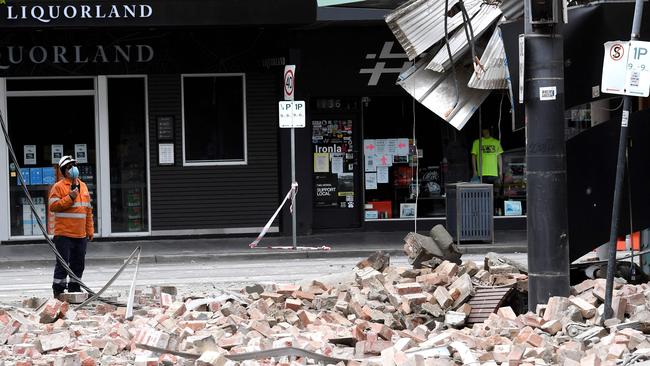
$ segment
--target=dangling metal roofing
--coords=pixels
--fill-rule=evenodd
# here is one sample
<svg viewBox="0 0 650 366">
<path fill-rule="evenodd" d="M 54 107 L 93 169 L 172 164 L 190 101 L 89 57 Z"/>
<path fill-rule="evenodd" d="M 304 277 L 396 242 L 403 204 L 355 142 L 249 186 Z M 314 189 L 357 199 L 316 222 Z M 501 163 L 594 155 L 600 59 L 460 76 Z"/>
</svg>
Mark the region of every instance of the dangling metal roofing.
<svg viewBox="0 0 650 366">
<path fill-rule="evenodd" d="M 510 78 L 504 45 L 499 26 L 497 27 L 490 39 L 480 60 L 480 66 L 472 76 L 468 84 L 468 87 L 482 89 L 508 89 Z"/>
<path fill-rule="evenodd" d="M 410 60 L 412 60 L 445 37 L 444 25 L 445 13 L 444 15 L 445 0 L 411 0 L 396 9 L 386 17 L 386 22 L 398 41 L 406 52 Z M 480 9 L 482 2 L 481 0 L 467 0 L 464 3 L 470 18 L 474 16 Z M 462 13 L 459 12 L 451 17 L 447 17 L 448 25 L 448 33 L 450 33 L 462 24 Z M 458 0 L 449 0 L 448 8 L 450 9 L 458 3 Z"/>
<path fill-rule="evenodd" d="M 484 4 L 476 15 L 470 21 L 474 34 L 476 40 L 487 30 L 489 26 L 502 16 L 502 12 L 498 7 Z M 460 27 L 449 39 L 449 43 L 454 60 L 458 60 L 469 48 L 469 43 L 465 32 L 464 27 Z M 439 52 L 434 57 L 431 62 L 427 65 L 427 69 L 439 72 L 445 72 L 451 65 L 446 46 L 441 48 Z"/>
<path fill-rule="evenodd" d="M 467 84 L 473 72 L 471 63 L 466 62 L 459 62 L 455 68 L 458 90 L 454 80 L 454 76 L 451 70 L 445 73 L 439 73 L 426 69 L 426 65 L 430 62 L 431 57 L 425 57 L 399 76 L 398 84 L 415 99 L 457 129 L 461 130 L 489 94 L 490 90 L 475 89 L 469 88 Z"/>
</svg>

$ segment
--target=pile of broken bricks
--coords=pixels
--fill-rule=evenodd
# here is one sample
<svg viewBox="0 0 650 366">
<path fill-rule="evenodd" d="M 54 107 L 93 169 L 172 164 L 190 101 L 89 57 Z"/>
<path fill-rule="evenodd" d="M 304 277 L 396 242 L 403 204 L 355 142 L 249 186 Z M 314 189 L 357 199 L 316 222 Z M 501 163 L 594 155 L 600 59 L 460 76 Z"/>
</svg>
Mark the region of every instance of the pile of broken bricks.
<svg viewBox="0 0 650 366">
<path fill-rule="evenodd" d="M 180 296 L 174 287 L 150 287 L 138 293 L 136 299 L 140 306 L 132 320 L 125 320 L 125 309 L 102 303 L 75 311 L 73 305 L 53 299 L 44 303 L 34 300 L 26 301 L 21 308 L 5 306 L 0 311 L 0 366 L 52 365 L 56 366 L 129 365 L 263 365 L 334 364 L 396 366 L 441 365 L 606 365 L 644 360 L 650 353 L 650 344 L 644 332 L 650 331 L 650 290 L 646 284 L 634 286 L 617 282 L 614 303 L 616 318 L 602 322 L 604 280 L 589 280 L 573 287 L 571 298 L 552 297 L 548 304 L 520 316 L 509 306 L 500 307 L 483 322 L 467 326 L 466 321 L 473 308 L 469 301 L 480 288 L 501 287 L 526 288 L 527 276 L 516 263 L 489 254 L 481 265 L 468 260 L 460 264 L 437 257 L 423 261 L 415 269 L 390 266 L 388 256 L 377 253 L 360 263 L 345 277 L 326 277 L 300 284 L 272 284 L 247 286 L 239 291 L 215 290 L 216 294 Z M 67 299 L 73 302 L 83 301 L 82 295 L 70 294 Z"/>
</svg>

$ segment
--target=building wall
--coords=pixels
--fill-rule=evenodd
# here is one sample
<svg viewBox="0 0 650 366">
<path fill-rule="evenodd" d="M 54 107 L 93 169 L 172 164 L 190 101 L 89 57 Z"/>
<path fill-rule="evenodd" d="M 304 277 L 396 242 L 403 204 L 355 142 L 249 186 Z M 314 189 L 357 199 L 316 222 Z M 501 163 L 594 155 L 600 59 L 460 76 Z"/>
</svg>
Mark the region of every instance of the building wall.
<svg viewBox="0 0 650 366">
<path fill-rule="evenodd" d="M 177 74 L 171 75 L 149 75 L 149 92 L 151 179 L 151 217 L 153 234 L 173 234 L 181 230 L 203 230 L 228 233 L 237 232 L 253 232 L 264 225 L 279 203 L 278 131 L 277 126 L 277 102 L 280 84 L 272 73 L 246 73 L 247 134 L 248 142 L 248 165 L 234 166 L 182 167 L 182 129 L 181 76 Z M 175 116 L 175 166 L 159 166 L 155 121 L 158 116 Z"/>
</svg>

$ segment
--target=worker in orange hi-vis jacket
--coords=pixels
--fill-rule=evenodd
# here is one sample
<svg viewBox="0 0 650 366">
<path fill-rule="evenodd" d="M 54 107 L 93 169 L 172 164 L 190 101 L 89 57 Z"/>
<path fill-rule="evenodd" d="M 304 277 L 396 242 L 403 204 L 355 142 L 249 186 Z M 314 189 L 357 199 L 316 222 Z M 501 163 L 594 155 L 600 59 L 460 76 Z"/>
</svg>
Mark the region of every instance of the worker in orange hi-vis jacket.
<svg viewBox="0 0 650 366">
<path fill-rule="evenodd" d="M 93 216 L 90 195 L 86 184 L 79 179 L 79 173 L 76 160 L 71 156 L 63 156 L 59 162 L 59 168 L 64 178 L 58 181 L 51 189 L 49 199 L 49 208 L 55 217 L 54 242 L 58 251 L 78 278 L 82 277 L 85 266 L 85 259 L 87 242 L 92 240 L 94 235 Z M 80 285 L 71 278 L 68 284 L 66 280 L 68 274 L 58 260 L 54 269 L 53 284 L 53 293 L 55 298 L 59 297 L 67 288 L 68 292 L 81 292 Z"/>
</svg>

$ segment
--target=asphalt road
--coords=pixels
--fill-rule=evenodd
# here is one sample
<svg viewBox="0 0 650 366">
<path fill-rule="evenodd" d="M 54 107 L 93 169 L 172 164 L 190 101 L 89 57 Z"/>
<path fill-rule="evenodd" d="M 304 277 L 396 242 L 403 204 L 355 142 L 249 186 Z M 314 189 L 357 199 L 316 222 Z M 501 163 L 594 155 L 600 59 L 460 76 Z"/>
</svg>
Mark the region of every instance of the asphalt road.
<svg viewBox="0 0 650 366">
<path fill-rule="evenodd" d="M 145 264 L 140 266 L 137 279 L 138 288 L 154 285 L 174 285 L 182 294 L 193 293 L 199 294 L 214 292 L 214 289 L 238 288 L 255 283 L 269 283 L 296 282 L 321 278 L 325 276 L 350 272 L 354 265 L 363 258 L 335 258 L 327 259 L 251 260 L 213 263 Z M 51 296 L 51 283 L 53 268 L 36 267 L 0 271 L 0 303 L 13 304 L 25 298 L 35 296 Z M 99 290 L 118 269 L 118 266 L 88 266 L 82 279 L 93 289 Z M 106 293 L 125 295 L 133 277 L 134 267 L 130 265 Z M 408 267 L 407 257 L 402 256 L 391 258 L 391 265 Z M 522 263 L 526 263 L 526 254 L 505 254 L 503 255 Z M 463 260 L 473 260 L 480 265 L 483 260 L 483 255 L 464 255 Z"/>
</svg>

